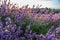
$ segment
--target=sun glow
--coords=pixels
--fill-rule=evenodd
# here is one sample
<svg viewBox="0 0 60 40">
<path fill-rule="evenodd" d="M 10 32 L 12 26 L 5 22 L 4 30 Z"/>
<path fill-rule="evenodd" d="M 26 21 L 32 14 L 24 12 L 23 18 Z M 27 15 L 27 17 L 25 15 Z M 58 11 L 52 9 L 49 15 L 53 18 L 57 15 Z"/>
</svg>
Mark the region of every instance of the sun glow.
<svg viewBox="0 0 60 40">
<path fill-rule="evenodd" d="M 44 7 L 53 8 L 59 8 L 60 6 L 56 5 L 57 3 L 56 4 L 57 1 L 56 0 L 54 1 L 55 0 L 48 1 L 36 0 L 10 0 L 11 3 L 16 4 L 16 6 L 21 7 L 26 5 L 29 4 L 29 6 L 31 9 L 34 4 L 35 6 L 36 7 L 39 3 L 39 8 L 41 4 L 42 6 L 40 7 L 46 8 Z"/>
<path fill-rule="evenodd" d="M 49 7 L 50 5 L 49 1 L 47 2 L 48 1 L 43 1 L 39 0 L 41 1 L 37 0 L 11 0 L 11 3 L 15 4 L 16 2 L 17 6 L 21 7 L 26 5 L 29 4 L 29 7 L 33 7 L 31 6 L 35 5 L 35 8 L 38 4 L 41 5 L 43 6 L 41 7 Z M 48 3 L 49 3 L 49 4 L 48 5 Z M 46 4 L 47 4 L 47 5 L 46 6 Z"/>
</svg>

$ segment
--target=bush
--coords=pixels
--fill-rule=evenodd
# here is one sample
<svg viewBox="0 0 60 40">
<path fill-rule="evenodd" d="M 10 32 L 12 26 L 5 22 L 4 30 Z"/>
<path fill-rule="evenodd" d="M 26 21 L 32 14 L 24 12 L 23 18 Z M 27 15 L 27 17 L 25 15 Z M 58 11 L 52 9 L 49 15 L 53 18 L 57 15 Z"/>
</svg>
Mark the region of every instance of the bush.
<svg viewBox="0 0 60 40">
<path fill-rule="evenodd" d="M 45 34 L 46 34 L 49 29 L 50 27 L 51 29 L 51 23 L 46 24 L 42 24 L 35 23 L 31 24 L 31 29 L 33 32 L 37 32 L 37 34 L 42 34 L 40 33 Z"/>
</svg>

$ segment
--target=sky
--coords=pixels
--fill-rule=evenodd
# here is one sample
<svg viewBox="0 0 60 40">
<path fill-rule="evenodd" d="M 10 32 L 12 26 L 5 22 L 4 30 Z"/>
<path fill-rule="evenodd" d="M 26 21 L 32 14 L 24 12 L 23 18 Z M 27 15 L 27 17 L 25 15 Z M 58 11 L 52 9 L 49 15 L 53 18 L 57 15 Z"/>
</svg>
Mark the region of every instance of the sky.
<svg viewBox="0 0 60 40">
<path fill-rule="evenodd" d="M 29 7 L 33 7 L 31 6 L 35 5 L 35 8 L 38 4 L 43 6 L 40 7 L 46 8 L 44 7 L 53 8 L 60 8 L 60 0 L 10 0 L 11 2 L 12 4 L 12 2 L 17 4 L 19 7 L 24 6 L 28 4 L 29 4 Z"/>
</svg>

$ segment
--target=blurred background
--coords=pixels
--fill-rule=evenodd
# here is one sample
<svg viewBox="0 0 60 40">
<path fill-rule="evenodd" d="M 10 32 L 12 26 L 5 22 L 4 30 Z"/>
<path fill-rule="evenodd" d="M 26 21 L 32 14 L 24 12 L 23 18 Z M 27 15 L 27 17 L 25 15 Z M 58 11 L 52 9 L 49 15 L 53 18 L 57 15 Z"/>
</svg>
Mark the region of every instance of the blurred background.
<svg viewBox="0 0 60 40">
<path fill-rule="evenodd" d="M 60 40 L 60 0 L 0 0 L 0 40 Z"/>
<path fill-rule="evenodd" d="M 16 0 L 18 1 L 14 0 L 10 0 L 11 2 L 11 3 L 15 4 L 16 2 L 17 6 L 21 7 L 27 5 L 28 3 L 29 7 L 33 8 L 32 7 L 34 4 L 36 8 L 36 6 L 46 8 L 44 7 L 52 8 L 56 8 L 60 9 L 60 0 Z M 0 0 L 2 1 L 4 0 Z M 41 5 L 43 6 L 40 6 Z"/>
</svg>

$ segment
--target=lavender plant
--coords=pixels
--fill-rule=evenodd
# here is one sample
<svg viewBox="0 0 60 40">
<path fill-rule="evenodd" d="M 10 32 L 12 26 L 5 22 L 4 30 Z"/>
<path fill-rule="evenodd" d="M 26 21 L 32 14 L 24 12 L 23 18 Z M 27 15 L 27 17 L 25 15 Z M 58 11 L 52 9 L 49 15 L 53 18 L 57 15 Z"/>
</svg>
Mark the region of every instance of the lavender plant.
<svg viewBox="0 0 60 40">
<path fill-rule="evenodd" d="M 44 9 L 34 8 L 35 6 L 33 5 L 33 8 L 31 10 L 33 10 L 30 15 L 30 13 L 28 13 L 27 11 L 24 11 L 24 10 L 27 10 L 29 9 L 27 4 L 27 6 L 25 6 L 25 9 L 21 8 L 18 9 L 15 7 L 15 5 L 12 5 L 12 7 L 11 7 L 10 0 L 9 0 L 8 4 L 6 4 L 7 0 L 4 0 L 4 2 L 2 2 L 2 5 L 0 6 L 0 13 L 1 15 L 0 15 L 0 40 L 56 40 L 56 36 L 58 37 L 58 40 L 60 36 L 57 36 L 60 35 L 60 27 L 56 28 L 59 23 L 59 20 L 60 20 L 60 13 L 59 14 L 48 14 L 48 13 L 52 13 L 51 10 L 48 10 L 48 8 L 43 8 Z M 56 28 L 56 30 L 51 30 Z M 56 36 L 55 36 L 55 32 L 56 32 Z M 10 7 L 12 8 L 10 9 Z M 34 11 L 33 9 L 35 9 Z M 50 12 L 47 12 L 50 11 Z M 53 27 L 52 27 L 53 24 Z M 24 12 L 26 12 L 24 13 Z M 27 8 L 28 8 L 28 9 Z M 37 10 L 37 11 L 36 10 Z M 56 27 L 55 27 L 56 26 Z"/>
</svg>

